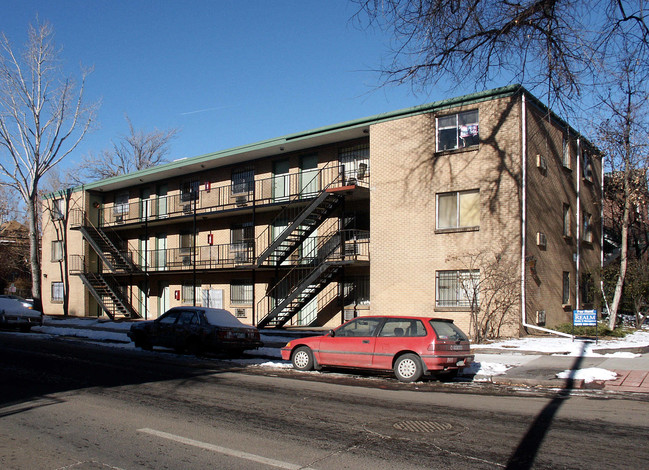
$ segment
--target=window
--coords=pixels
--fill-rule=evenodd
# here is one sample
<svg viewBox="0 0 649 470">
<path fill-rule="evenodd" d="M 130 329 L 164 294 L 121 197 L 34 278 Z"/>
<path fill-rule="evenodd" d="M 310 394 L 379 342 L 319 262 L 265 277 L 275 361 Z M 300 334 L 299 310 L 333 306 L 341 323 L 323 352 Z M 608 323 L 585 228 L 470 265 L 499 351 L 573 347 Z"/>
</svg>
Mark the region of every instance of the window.
<svg viewBox="0 0 649 470">
<path fill-rule="evenodd" d="M 420 320 L 394 319 L 387 319 L 378 335 L 380 337 L 413 337 L 426 336 L 427 332 L 422 321 Z"/>
<path fill-rule="evenodd" d="M 354 146 L 339 149 L 339 161 L 343 168 L 345 181 L 358 181 L 362 180 L 369 175 L 369 160 L 370 156 L 369 151 L 369 144 L 362 144 Z"/>
<path fill-rule="evenodd" d="M 52 203 L 52 220 L 60 220 L 64 218 L 65 208 L 65 203 L 64 199 L 54 199 Z"/>
<path fill-rule="evenodd" d="M 244 304 L 248 305 L 252 304 L 253 294 L 253 286 L 251 282 L 243 280 L 244 281 L 232 281 L 230 288 L 230 299 L 231 303 L 236 304 Z"/>
<path fill-rule="evenodd" d="M 248 223 L 238 224 L 233 225 L 231 229 L 231 240 L 230 251 L 236 262 L 248 262 L 252 250 L 254 235 L 254 225 L 249 221 Z"/>
<path fill-rule="evenodd" d="M 249 168 L 247 169 L 239 169 L 233 170 L 232 175 L 232 183 L 231 190 L 232 194 L 238 194 L 252 192 L 254 188 L 254 169 Z"/>
<path fill-rule="evenodd" d="M 583 149 L 582 156 L 582 164 L 583 176 L 586 181 L 593 182 L 593 174 L 592 161 L 591 156 L 589 152 Z"/>
<path fill-rule="evenodd" d="M 563 274 L 563 279 L 562 284 L 563 282 L 562 295 L 562 305 L 566 305 L 570 303 L 570 273 L 564 271 Z"/>
<path fill-rule="evenodd" d="M 191 325 L 200 324 L 200 320 L 198 314 L 192 311 L 183 311 L 180 315 L 178 321 L 178 325 Z"/>
<path fill-rule="evenodd" d="M 374 336 L 377 327 L 383 320 L 379 318 L 367 318 L 359 317 L 346 324 L 336 330 L 335 335 L 342 337 L 363 337 Z"/>
<path fill-rule="evenodd" d="M 240 246 L 245 247 L 254 237 L 254 228 L 251 222 L 239 224 L 234 224 L 231 228 L 231 244 Z"/>
<path fill-rule="evenodd" d="M 121 192 L 116 195 L 114 209 L 114 215 L 118 216 L 122 216 L 129 213 L 129 192 Z"/>
<path fill-rule="evenodd" d="M 64 298 L 64 289 L 63 282 L 52 282 L 51 287 L 51 298 L 52 302 L 63 302 Z"/>
<path fill-rule="evenodd" d="M 57 241 L 52 241 L 52 246 L 51 261 L 53 262 L 57 262 L 63 260 L 63 241 L 59 240 L 55 240 Z"/>
<path fill-rule="evenodd" d="M 194 236 L 190 232 L 185 232 L 180 234 L 180 254 L 185 255 L 190 254 L 194 245 Z"/>
<path fill-rule="evenodd" d="M 562 235 L 565 237 L 571 237 L 571 213 L 569 204 L 563 204 L 563 231 Z"/>
<path fill-rule="evenodd" d="M 595 285 L 593 277 L 590 273 L 583 273 L 581 279 L 581 285 L 580 283 L 581 291 L 581 302 L 582 306 L 585 304 L 590 305 L 594 302 Z"/>
<path fill-rule="evenodd" d="M 455 271 L 438 271 L 436 274 L 436 307 L 461 307 L 466 308 L 472 306 L 472 301 L 478 301 L 479 281 L 480 274 L 479 270 L 459 270 Z"/>
<path fill-rule="evenodd" d="M 468 341 L 467 336 L 453 323 L 449 321 L 438 320 L 432 319 L 434 320 L 430 320 L 430 324 L 433 328 L 438 339 L 450 340 L 455 341 Z"/>
<path fill-rule="evenodd" d="M 449 229 L 479 226 L 480 222 L 479 190 L 446 193 L 437 195 L 437 229 Z"/>
<path fill-rule="evenodd" d="M 583 214 L 582 235 L 582 239 L 587 242 L 592 243 L 593 239 L 593 235 L 592 216 L 590 213 L 584 211 Z"/>
<path fill-rule="evenodd" d="M 562 163 L 564 167 L 570 169 L 571 167 L 571 151 L 570 146 L 571 148 L 569 137 L 566 135 L 563 136 L 562 157 Z"/>
<path fill-rule="evenodd" d="M 185 304 L 189 304 L 194 305 L 195 293 L 198 290 L 200 294 L 201 285 L 201 281 L 196 281 L 196 286 L 195 290 L 193 283 L 183 283 L 182 288 L 181 295 L 182 293 L 181 301 Z"/>
<path fill-rule="evenodd" d="M 344 304 L 349 305 L 353 304 L 358 305 L 370 305 L 370 287 L 369 276 L 360 276 L 351 279 L 347 282 L 344 283 Z"/>
<path fill-rule="evenodd" d="M 185 202 L 198 200 L 199 188 L 199 180 L 193 180 L 185 182 L 181 185 L 181 202 Z"/>
<path fill-rule="evenodd" d="M 477 145 L 479 142 L 479 133 L 478 110 L 465 112 L 437 118 L 437 151 L 449 150 Z"/>
</svg>

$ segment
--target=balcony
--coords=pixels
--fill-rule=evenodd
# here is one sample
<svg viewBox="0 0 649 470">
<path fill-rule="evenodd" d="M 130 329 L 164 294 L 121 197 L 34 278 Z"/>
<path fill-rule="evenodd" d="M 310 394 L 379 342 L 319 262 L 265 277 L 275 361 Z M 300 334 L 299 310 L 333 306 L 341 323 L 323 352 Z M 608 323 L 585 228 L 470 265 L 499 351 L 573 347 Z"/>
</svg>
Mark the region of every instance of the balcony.
<svg viewBox="0 0 649 470">
<path fill-rule="evenodd" d="M 366 167 L 361 166 L 358 170 L 345 170 L 344 166 L 335 161 L 318 170 L 308 170 L 304 172 L 279 175 L 246 183 L 230 183 L 213 188 L 209 183 L 198 184 L 187 188 L 179 194 L 160 196 L 133 202 L 110 203 L 98 208 L 98 226 L 115 228 L 131 224 L 161 221 L 173 218 L 192 217 L 197 214 L 202 216 L 226 211 L 245 210 L 267 206 L 283 205 L 289 202 L 314 199 L 326 188 L 355 187 L 369 188 L 369 174 Z M 70 224 L 72 228 L 78 228 L 85 219 L 85 214 L 72 214 Z"/>
</svg>

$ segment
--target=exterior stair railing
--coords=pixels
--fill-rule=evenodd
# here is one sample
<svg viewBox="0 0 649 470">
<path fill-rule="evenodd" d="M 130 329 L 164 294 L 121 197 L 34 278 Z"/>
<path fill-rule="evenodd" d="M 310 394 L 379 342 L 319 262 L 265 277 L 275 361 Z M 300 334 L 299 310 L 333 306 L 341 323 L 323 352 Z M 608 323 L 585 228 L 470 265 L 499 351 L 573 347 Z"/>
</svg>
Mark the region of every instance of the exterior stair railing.
<svg viewBox="0 0 649 470">
<path fill-rule="evenodd" d="M 318 241 L 309 252 L 303 254 L 296 265 L 291 268 L 267 293 L 257 304 L 256 310 L 259 320 L 257 327 L 281 327 L 293 317 L 330 282 L 341 267 L 363 257 L 369 260 L 369 232 L 356 230 L 334 230 L 324 236 L 318 237 Z"/>
</svg>

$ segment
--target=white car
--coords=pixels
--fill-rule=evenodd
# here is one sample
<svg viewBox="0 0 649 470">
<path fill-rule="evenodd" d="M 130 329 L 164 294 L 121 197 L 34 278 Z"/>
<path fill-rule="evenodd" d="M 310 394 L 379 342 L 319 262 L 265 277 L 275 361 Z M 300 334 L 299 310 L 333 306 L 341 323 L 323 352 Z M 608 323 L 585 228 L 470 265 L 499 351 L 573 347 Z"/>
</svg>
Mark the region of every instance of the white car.
<svg viewBox="0 0 649 470">
<path fill-rule="evenodd" d="M 16 299 L 5 297 L 0 297 L 0 327 L 16 327 L 25 332 L 29 331 L 32 326 L 41 324 L 42 313 L 30 307 L 24 305 L 29 304 Z"/>
</svg>

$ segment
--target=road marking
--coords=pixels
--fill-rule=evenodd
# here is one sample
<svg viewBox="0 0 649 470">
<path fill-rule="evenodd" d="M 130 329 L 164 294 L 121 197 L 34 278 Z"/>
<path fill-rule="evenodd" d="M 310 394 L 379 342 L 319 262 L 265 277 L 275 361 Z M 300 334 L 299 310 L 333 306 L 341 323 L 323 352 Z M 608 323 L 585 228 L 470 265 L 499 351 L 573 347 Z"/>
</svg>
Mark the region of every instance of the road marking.
<svg viewBox="0 0 649 470">
<path fill-rule="evenodd" d="M 306 467 L 268 458 L 254 454 L 249 453 L 223 447 L 207 443 L 160 431 L 148 428 L 137 429 L 140 432 L 185 444 L 231 456 L 264 464 L 271 466 L 288 470 L 297 470 L 308 469 L 315 470 L 308 466 Z"/>
</svg>

